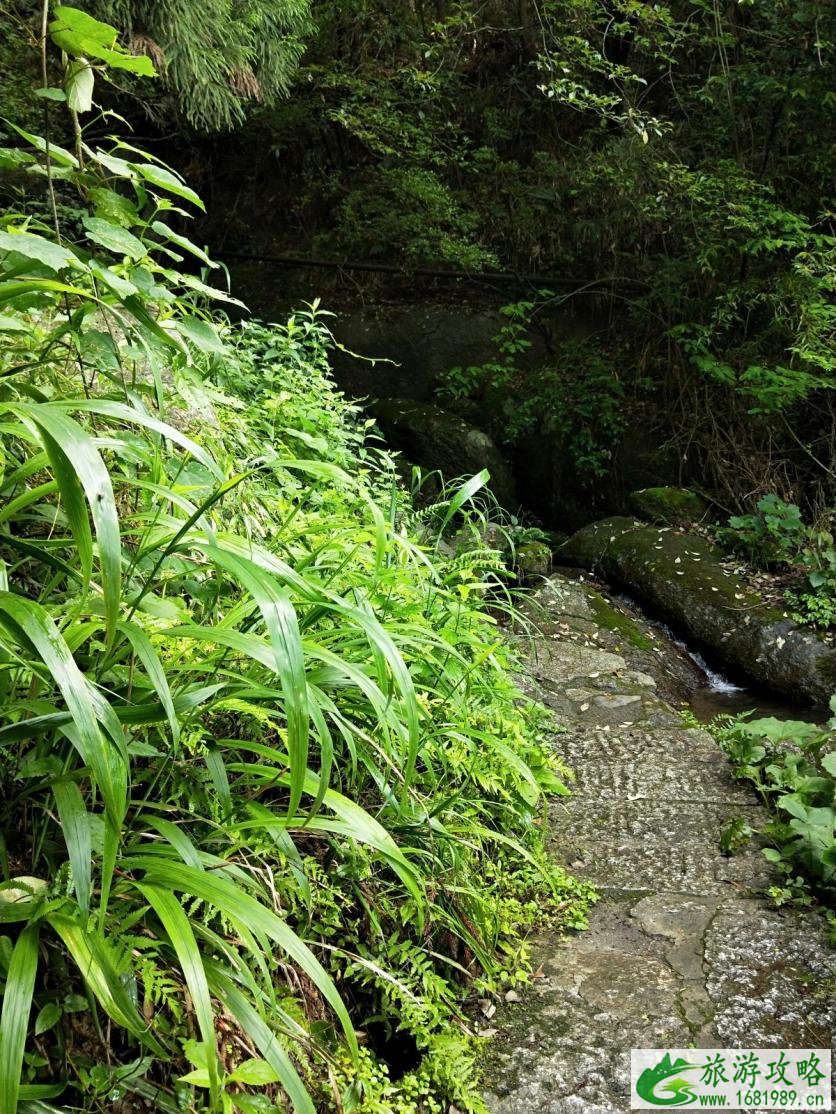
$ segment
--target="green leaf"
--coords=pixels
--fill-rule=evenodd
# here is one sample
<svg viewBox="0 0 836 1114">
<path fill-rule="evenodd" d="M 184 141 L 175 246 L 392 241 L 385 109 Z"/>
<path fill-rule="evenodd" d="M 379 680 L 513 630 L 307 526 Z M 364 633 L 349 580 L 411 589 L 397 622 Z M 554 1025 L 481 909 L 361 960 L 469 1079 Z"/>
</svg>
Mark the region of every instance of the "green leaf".
<svg viewBox="0 0 836 1114">
<path fill-rule="evenodd" d="M 79 485 L 83 490 L 90 508 L 98 543 L 102 588 L 105 604 L 108 638 L 114 635 L 121 594 L 121 541 L 118 515 L 110 475 L 91 436 L 78 424 L 63 412 L 66 404 L 49 403 L 45 404 L 13 403 L 8 407 L 35 426 L 40 432 L 61 491 L 77 505 Z M 74 513 L 72 523 L 75 535 L 82 549 L 85 562 L 89 560 L 88 538 L 89 527 L 82 526 L 79 515 Z M 89 580 L 89 565 L 84 569 L 85 581 Z"/>
<path fill-rule="evenodd" d="M 112 47 L 116 41 L 118 34 L 117 29 L 110 25 L 97 19 L 80 9 L 66 5 L 57 5 L 52 10 L 53 20 L 50 24 L 49 29 L 50 33 L 62 32 L 66 31 L 82 36 L 103 47 Z"/>
<path fill-rule="evenodd" d="M 74 892 L 80 906 L 85 912 L 90 908 L 92 845 L 90 823 L 82 794 L 77 784 L 72 780 L 55 781 L 52 786 L 58 810 L 59 821 L 61 826 L 71 865 Z"/>
<path fill-rule="evenodd" d="M 49 886 L 45 880 L 30 876 L 18 876 L 0 884 L 0 923 L 13 923 L 30 919 L 38 907 Z"/>
<path fill-rule="evenodd" d="M 259 1093 L 251 1094 L 237 1093 L 234 1099 L 235 1107 L 243 1114 L 281 1114 L 279 1109 L 265 1094 Z M 348 1110 L 348 1106 L 343 1108 Z"/>
<path fill-rule="evenodd" d="M 104 940 L 94 931 L 87 931 L 77 918 L 61 913 L 51 913 L 46 917 L 50 924 L 62 939 L 90 990 L 111 1019 L 134 1035 L 159 1056 L 164 1056 L 165 1052 L 151 1033 L 136 1008 L 109 958 Z"/>
<path fill-rule="evenodd" d="M 135 263 L 147 255 L 146 246 L 135 236 L 121 225 L 114 224 L 99 217 L 85 216 L 82 221 L 89 239 L 117 255 L 129 257 Z"/>
<path fill-rule="evenodd" d="M 118 828 L 124 815 L 126 792 L 126 771 L 119 754 L 100 730 L 89 686 L 78 668 L 66 643 L 49 615 L 38 603 L 2 590 L 0 594 L 0 611 L 12 621 L 11 633 L 22 632 L 36 650 L 63 696 L 77 731 L 73 740 L 86 764 L 91 767 L 108 811 Z"/>
<path fill-rule="evenodd" d="M 149 884 L 138 884 L 138 888 L 159 918 L 177 955 L 191 998 L 201 1035 L 208 1054 L 208 1077 L 213 1105 L 217 1103 L 218 1085 L 218 1064 L 215 1048 L 214 1014 L 204 967 L 190 923 L 179 902 L 170 891 Z"/>
<path fill-rule="evenodd" d="M 82 56 L 68 64 L 65 76 L 64 85 L 68 107 L 77 113 L 82 113 L 90 111 L 93 103 L 94 77 L 94 72 L 87 59 Z"/>
<path fill-rule="evenodd" d="M 833 777 L 836 778 L 836 751 L 832 751 L 825 754 L 821 757 L 821 764 L 824 770 Z"/>
<path fill-rule="evenodd" d="M 185 1054 L 190 1063 L 194 1066 L 208 1071 L 208 1065 L 210 1050 L 205 1043 L 190 1038 L 184 1041 L 183 1048 Z M 214 1049 L 215 1043 L 213 1038 L 211 1049 Z"/>
<path fill-rule="evenodd" d="M 345 1006 L 330 977 L 304 942 L 276 914 L 218 871 L 200 871 L 175 862 L 165 861 L 159 855 L 145 854 L 133 857 L 136 865 L 145 867 L 145 882 L 188 894 L 208 903 L 237 922 L 242 922 L 251 930 L 273 940 L 308 976 L 338 1016 L 354 1056 L 357 1052 L 356 1036 Z"/>
<path fill-rule="evenodd" d="M 67 101 L 67 97 L 63 89 L 54 87 L 41 87 L 33 90 L 34 94 L 40 98 L 63 103 Z"/>
<path fill-rule="evenodd" d="M 458 490 L 450 500 L 439 533 L 443 533 L 450 521 L 466 502 L 470 501 L 474 495 L 488 483 L 490 476 L 488 470 L 484 469 L 466 481 Z"/>
<path fill-rule="evenodd" d="M 63 1011 L 60 1004 L 54 1003 L 48 1003 L 42 1007 L 37 1016 L 34 1029 L 36 1037 L 40 1035 L 54 1027 L 62 1017 Z"/>
<path fill-rule="evenodd" d="M 280 1081 L 279 1074 L 266 1060 L 251 1058 L 238 1066 L 228 1077 L 229 1081 L 255 1086 L 262 1085 L 268 1085 Z"/>
<path fill-rule="evenodd" d="M 67 6 L 57 6 L 53 13 L 55 17 L 49 26 L 50 37 L 55 44 L 68 54 L 78 57 L 84 55 L 92 56 L 115 68 L 129 71 L 142 76 L 155 76 L 156 72 L 150 59 L 145 56 L 135 56 L 127 53 L 116 43 L 117 33 L 116 29 L 77 9 Z"/>
<path fill-rule="evenodd" d="M 96 259 L 91 259 L 89 266 L 94 278 L 106 286 L 122 302 L 138 294 L 138 290 L 131 282 L 118 275 L 111 269 L 104 266 Z"/>
<path fill-rule="evenodd" d="M 135 204 L 128 198 L 114 190 L 103 187 L 94 187 L 89 190 L 87 196 L 90 203 L 95 208 L 95 216 L 128 229 L 139 222 L 139 215 Z"/>
<path fill-rule="evenodd" d="M 0 1017 L 0 1114 L 17 1114 L 17 1109 L 26 1036 L 37 968 L 39 929 L 37 923 L 25 926 L 15 944 L 7 977 Z"/>
<path fill-rule="evenodd" d="M 182 1076 L 178 1077 L 178 1082 L 186 1083 L 195 1086 L 206 1087 L 207 1089 L 210 1085 L 210 1078 L 208 1070 L 204 1069 L 196 1069 Z"/>
<path fill-rule="evenodd" d="M 205 206 L 197 193 L 188 187 L 179 176 L 165 168 L 154 163 L 144 162 L 142 163 L 130 163 L 131 167 L 139 173 L 141 177 L 153 185 L 191 202 L 199 208 L 205 211 Z"/>
<path fill-rule="evenodd" d="M 22 167 L 30 166 L 36 161 L 34 156 L 27 151 L 17 148 L 0 147 L 0 169 L 16 170 Z"/>
<path fill-rule="evenodd" d="M 272 577 L 246 557 L 231 554 L 215 546 L 206 546 L 204 550 L 209 558 L 233 576 L 256 600 L 265 623 L 273 651 L 276 671 L 280 679 L 285 699 L 285 714 L 287 722 L 287 745 L 290 758 L 290 794 L 287 813 L 295 813 L 301 798 L 307 766 L 309 743 L 309 712 L 303 650 L 297 617 L 287 591 L 278 587 Z"/>
<path fill-rule="evenodd" d="M 151 230 L 195 256 L 210 268 L 214 268 L 218 266 L 204 251 L 185 236 L 174 231 L 162 221 L 156 220 L 151 225 Z"/>
<path fill-rule="evenodd" d="M 86 299 L 94 300 L 90 291 L 53 280 L 44 278 L 45 279 L 31 279 L 0 282 L 0 306 L 9 304 L 16 300 L 31 294 L 41 294 L 68 293 Z"/>
<path fill-rule="evenodd" d="M 28 132 L 8 120 L 4 119 L 5 123 L 41 153 L 46 154 L 48 148 L 50 160 L 56 165 L 78 169 L 78 161 L 75 156 L 65 149 L 51 142 L 47 145 L 46 141 L 41 137 Z"/>
<path fill-rule="evenodd" d="M 781 720 L 774 717 L 767 717 L 739 724 L 739 730 L 746 735 L 767 737 L 770 741 L 776 743 L 788 740 L 805 740 L 822 734 L 822 726 L 806 721 Z"/>
<path fill-rule="evenodd" d="M 162 664 L 147 635 L 138 625 L 132 622 L 118 622 L 118 629 L 127 637 L 140 660 L 165 710 L 171 730 L 173 745 L 177 746 L 180 735 L 180 727 L 169 684 Z"/>
<path fill-rule="evenodd" d="M 93 149 L 85 144 L 83 149 L 89 157 L 100 164 L 114 176 L 135 182 L 138 178 L 138 174 L 131 164 L 109 152 L 105 152 L 100 149 Z"/>
<path fill-rule="evenodd" d="M 218 334 L 216 327 L 211 323 L 196 317 L 181 317 L 176 320 L 176 328 L 201 351 L 208 353 L 225 354 L 226 348 Z"/>
<path fill-rule="evenodd" d="M 266 1022 L 231 979 L 215 968 L 212 973 L 210 981 L 214 992 L 221 998 L 229 1011 L 264 1058 L 274 1067 L 287 1094 L 297 1114 L 315 1114 L 313 1103 L 286 1050 Z"/>
<path fill-rule="evenodd" d="M 51 240 L 31 233 L 11 230 L 0 231 L 0 253 L 15 253 L 44 266 L 56 273 L 66 268 L 81 268 L 81 262 L 72 252 Z"/>
<path fill-rule="evenodd" d="M 79 398 L 56 401 L 48 404 L 51 408 L 100 414 L 131 424 L 136 424 L 155 432 L 183 448 L 198 460 L 219 480 L 224 481 L 224 472 L 208 452 L 187 436 L 174 427 L 135 407 L 107 399 L 84 399 Z"/>
</svg>

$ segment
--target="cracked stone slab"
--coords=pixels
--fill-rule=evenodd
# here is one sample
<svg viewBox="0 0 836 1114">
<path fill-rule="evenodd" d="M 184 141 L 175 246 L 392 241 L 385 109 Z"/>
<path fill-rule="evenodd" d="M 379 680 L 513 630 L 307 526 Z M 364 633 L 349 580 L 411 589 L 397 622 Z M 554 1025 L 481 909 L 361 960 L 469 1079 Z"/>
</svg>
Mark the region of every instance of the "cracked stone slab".
<svg viewBox="0 0 836 1114">
<path fill-rule="evenodd" d="M 815 913 L 789 909 L 773 909 L 761 900 L 725 900 L 708 929 L 705 940 L 708 993 L 717 1004 L 716 1027 L 724 1046 L 746 1046 L 833 1047 L 836 1030 L 836 952 L 827 945 L 825 920 Z"/>
<path fill-rule="evenodd" d="M 553 642 L 545 647 L 537 657 L 529 660 L 534 676 L 549 681 L 560 687 L 576 678 L 583 678 L 598 674 L 623 674 L 630 671 L 626 660 L 619 655 L 591 646 L 570 642 Z"/>
<path fill-rule="evenodd" d="M 702 982 L 706 971 L 706 964 L 703 952 L 703 938 L 720 904 L 720 899 L 714 895 L 668 894 L 654 894 L 640 900 L 631 910 L 631 916 L 636 920 L 647 935 L 663 936 L 666 940 L 665 958 L 670 967 L 685 980 Z"/>
</svg>

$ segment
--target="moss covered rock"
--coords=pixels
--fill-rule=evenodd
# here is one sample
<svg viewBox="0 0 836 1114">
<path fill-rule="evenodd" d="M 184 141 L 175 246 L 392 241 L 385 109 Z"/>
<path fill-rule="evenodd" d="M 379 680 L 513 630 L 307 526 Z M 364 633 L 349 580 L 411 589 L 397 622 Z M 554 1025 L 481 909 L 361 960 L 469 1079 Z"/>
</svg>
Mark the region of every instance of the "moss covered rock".
<svg viewBox="0 0 836 1114">
<path fill-rule="evenodd" d="M 824 702 L 836 689 L 836 648 L 816 633 L 793 622 L 781 609 L 769 604 L 721 562 L 722 553 L 707 540 L 696 535 L 641 524 L 629 518 L 617 517 L 597 522 L 573 535 L 561 550 L 559 559 L 595 571 L 620 585 L 659 611 L 696 643 L 709 649 L 721 662 L 758 683 L 796 699 Z"/>
<path fill-rule="evenodd" d="M 708 503 L 703 497 L 690 489 L 672 486 L 647 487 L 633 492 L 629 496 L 630 508 L 641 518 L 654 524 L 671 525 L 678 525 L 701 520 L 708 513 Z"/>
<path fill-rule="evenodd" d="M 526 582 L 535 581 L 549 574 L 551 567 L 552 554 L 550 546 L 544 541 L 532 541 L 519 546 L 516 551 L 516 567 L 521 580 Z"/>
<path fill-rule="evenodd" d="M 489 487 L 500 503 L 511 510 L 516 508 L 516 495 L 513 474 L 491 438 L 485 433 L 456 415 L 430 404 L 401 398 L 387 398 L 372 401 L 367 407 L 377 421 L 384 436 L 391 447 L 402 452 L 408 460 L 427 470 L 438 470 L 446 479 L 475 474 L 485 468 L 490 474 Z"/>
</svg>

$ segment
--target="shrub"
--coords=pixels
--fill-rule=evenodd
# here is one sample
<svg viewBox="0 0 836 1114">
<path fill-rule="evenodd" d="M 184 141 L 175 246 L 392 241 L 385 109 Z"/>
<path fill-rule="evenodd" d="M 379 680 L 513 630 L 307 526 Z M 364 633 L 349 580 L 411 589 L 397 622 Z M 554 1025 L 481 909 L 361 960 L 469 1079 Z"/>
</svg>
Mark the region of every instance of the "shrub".
<svg viewBox="0 0 836 1114">
<path fill-rule="evenodd" d="M 719 538 L 733 549 L 740 551 L 756 564 L 769 569 L 788 570 L 796 575 L 796 583 L 785 592 L 786 599 L 795 608 L 794 619 L 823 628 L 831 628 L 836 620 L 836 550 L 831 530 L 805 524 L 799 506 L 784 501 L 774 494 L 769 494 L 758 501 L 756 514 L 730 517 L 728 527 L 718 531 Z"/>
<path fill-rule="evenodd" d="M 772 810 L 772 818 L 766 832 L 772 844 L 763 853 L 784 875 L 784 884 L 771 889 L 772 896 L 780 903 L 805 892 L 805 882 L 832 908 L 836 892 L 836 751 L 833 747 L 836 719 L 832 719 L 827 727 L 801 721 L 782 721 L 772 718 L 753 720 L 738 717 L 715 720 L 712 730 L 732 763 L 737 776 L 751 782 Z M 835 696 L 831 701 L 831 709 L 836 713 Z"/>
</svg>

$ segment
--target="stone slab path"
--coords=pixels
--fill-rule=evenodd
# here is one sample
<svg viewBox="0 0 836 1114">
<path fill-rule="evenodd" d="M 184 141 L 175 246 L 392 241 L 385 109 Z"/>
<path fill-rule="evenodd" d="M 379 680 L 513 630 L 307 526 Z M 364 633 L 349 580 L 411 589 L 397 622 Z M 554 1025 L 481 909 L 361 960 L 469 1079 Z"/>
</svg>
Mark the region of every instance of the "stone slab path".
<svg viewBox="0 0 836 1114">
<path fill-rule="evenodd" d="M 505 1004 L 490 1023 L 498 1030 L 487 1057 L 487 1102 L 492 1114 L 602 1114 L 629 1109 L 629 1054 L 631 1047 L 829 1047 L 836 1032 L 836 954 L 827 944 L 825 923 L 819 913 L 774 908 L 761 892 L 773 879 L 756 843 L 730 858 L 719 852 L 719 835 L 729 821 L 742 816 L 756 829 L 766 818 L 754 794 L 733 779 L 726 759 L 707 731 L 683 728 L 681 719 L 663 697 L 676 694 L 677 668 L 641 629 L 601 624 L 601 599 L 586 586 L 555 576 L 539 594 L 541 631 L 528 665 L 526 685 L 550 707 L 566 730 L 553 743 L 576 773 L 573 797 L 555 804 L 551 818 L 554 854 L 578 876 L 594 882 L 601 895 L 584 934 L 538 940 L 535 952 L 541 975 L 519 1002 Z"/>
</svg>

